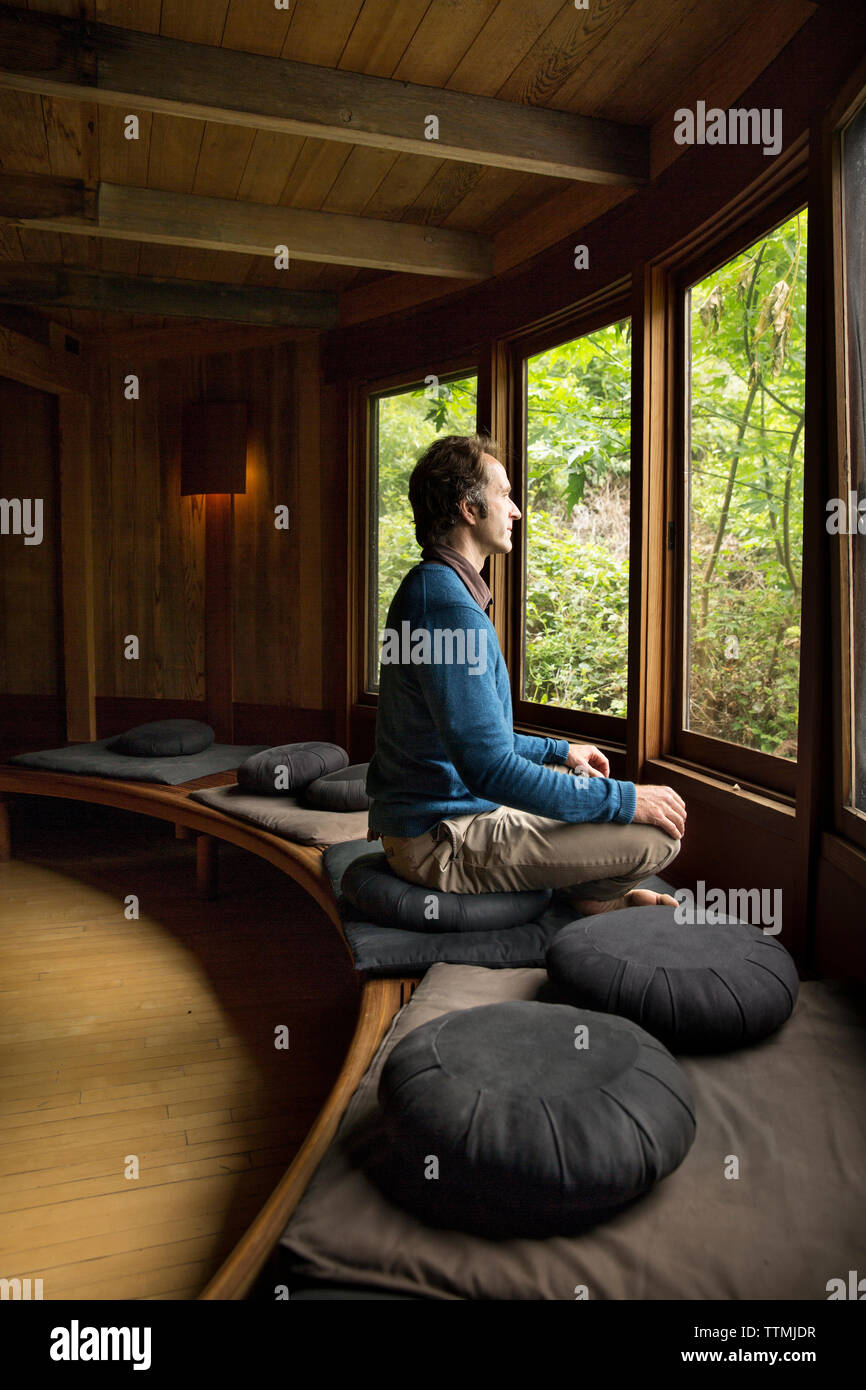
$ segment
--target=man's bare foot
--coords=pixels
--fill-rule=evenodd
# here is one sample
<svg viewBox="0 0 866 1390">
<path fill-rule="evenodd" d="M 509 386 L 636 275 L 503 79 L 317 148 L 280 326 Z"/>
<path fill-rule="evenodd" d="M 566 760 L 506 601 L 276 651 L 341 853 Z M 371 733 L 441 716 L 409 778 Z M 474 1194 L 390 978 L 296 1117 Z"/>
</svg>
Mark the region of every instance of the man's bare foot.
<svg viewBox="0 0 866 1390">
<path fill-rule="evenodd" d="M 634 907 L 663 905 L 678 906 L 677 900 L 670 895 L 644 889 L 632 889 L 622 897 L 611 900 L 581 900 L 579 905 L 584 914 L 591 915 Z"/>
</svg>

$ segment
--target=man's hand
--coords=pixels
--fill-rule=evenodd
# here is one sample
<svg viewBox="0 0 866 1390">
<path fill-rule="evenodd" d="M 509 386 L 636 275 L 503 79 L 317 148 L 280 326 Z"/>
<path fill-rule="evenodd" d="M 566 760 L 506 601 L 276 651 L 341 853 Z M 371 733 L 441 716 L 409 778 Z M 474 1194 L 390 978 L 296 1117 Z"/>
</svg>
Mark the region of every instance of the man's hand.
<svg viewBox="0 0 866 1390">
<path fill-rule="evenodd" d="M 657 826 L 673 838 L 682 839 L 687 815 L 684 801 L 672 788 L 665 786 L 648 786 L 636 785 L 636 806 L 632 823 L 643 823 Z"/>
<path fill-rule="evenodd" d="M 568 758 L 565 766 L 589 777 L 609 777 L 610 769 L 608 760 L 600 750 L 593 745 L 582 745 L 574 743 L 568 743 Z"/>
<path fill-rule="evenodd" d="M 633 823 L 643 823 L 658 826 L 674 839 L 681 839 L 684 833 L 687 814 L 684 801 L 672 788 L 665 786 L 643 786 L 635 784 L 636 804 Z M 596 746 L 570 743 L 567 766 L 588 777 L 610 776 L 609 761 Z"/>
</svg>

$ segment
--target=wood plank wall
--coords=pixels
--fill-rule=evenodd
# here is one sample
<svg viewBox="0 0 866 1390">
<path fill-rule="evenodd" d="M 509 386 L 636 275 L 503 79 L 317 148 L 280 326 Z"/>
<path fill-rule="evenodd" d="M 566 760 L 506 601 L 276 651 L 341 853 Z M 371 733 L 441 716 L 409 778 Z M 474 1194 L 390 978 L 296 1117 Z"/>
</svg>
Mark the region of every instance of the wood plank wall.
<svg viewBox="0 0 866 1390">
<path fill-rule="evenodd" d="M 13 709 L 21 720 L 22 736 L 44 731 L 45 737 L 62 737 L 63 711 L 62 610 L 60 582 L 60 533 L 57 398 L 49 393 L 0 377 L 0 497 L 7 499 L 43 499 L 43 538 L 41 544 L 25 545 L 23 535 L 0 534 L 0 738 L 6 738 L 2 728 Z"/>
<path fill-rule="evenodd" d="M 308 729 L 330 730 L 334 715 L 326 707 L 324 686 L 322 551 L 330 558 L 321 520 L 322 490 L 318 441 L 318 352 L 315 344 L 282 343 L 246 351 L 138 361 L 134 351 L 95 367 L 91 378 L 94 407 L 94 560 L 97 615 L 97 688 L 102 722 L 123 712 L 117 701 L 204 702 L 204 508 L 201 496 L 180 497 L 182 407 L 190 401 L 247 401 L 250 421 L 246 494 L 234 497 L 234 541 L 231 582 L 234 613 L 235 703 L 238 741 L 303 736 Z M 124 638 L 133 632 L 140 638 L 140 659 L 124 657 Z M 289 507 L 290 530 L 276 530 L 274 507 Z M 137 375 L 139 400 L 126 399 L 126 382 Z"/>
<path fill-rule="evenodd" d="M 204 498 L 180 496 L 182 407 L 189 401 L 245 400 L 250 420 L 246 494 L 235 496 L 231 582 L 234 623 L 235 742 L 275 743 L 283 740 L 336 737 L 337 684 L 333 634 L 340 631 L 345 493 L 335 441 L 321 453 L 319 343 L 315 336 L 243 350 L 162 356 L 153 350 L 103 356 L 90 366 L 93 431 L 92 498 L 98 738 L 147 719 L 173 716 L 206 717 L 204 625 L 205 591 Z M 59 514 L 56 397 L 0 378 L 0 496 L 41 495 L 45 500 L 46 536 L 43 546 L 25 546 L 18 536 L 0 536 L 0 746 L 43 747 L 65 742 L 63 719 L 62 611 L 59 572 L 59 526 L 51 529 L 50 518 Z M 282 504 L 290 510 L 290 530 L 276 530 L 273 509 Z M 140 659 L 126 660 L 123 646 L 129 633 L 139 637 Z M 126 385 L 131 375 L 138 377 L 138 399 L 126 399 Z"/>
</svg>

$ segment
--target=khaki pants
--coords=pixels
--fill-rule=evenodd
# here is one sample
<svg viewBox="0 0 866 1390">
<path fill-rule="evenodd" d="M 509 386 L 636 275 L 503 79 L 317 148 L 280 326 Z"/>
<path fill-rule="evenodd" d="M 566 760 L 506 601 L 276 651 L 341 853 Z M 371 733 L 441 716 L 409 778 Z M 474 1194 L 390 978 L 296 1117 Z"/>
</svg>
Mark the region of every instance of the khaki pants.
<svg viewBox="0 0 866 1390">
<path fill-rule="evenodd" d="M 393 871 L 407 882 L 448 892 L 474 893 L 550 887 L 564 890 L 572 905 L 579 906 L 581 899 L 610 900 L 621 896 L 650 876 L 660 873 L 678 854 L 681 843 L 656 827 L 642 824 L 571 823 L 500 806 L 490 812 L 445 819 L 420 836 L 409 838 L 383 836 L 383 846 Z"/>
</svg>

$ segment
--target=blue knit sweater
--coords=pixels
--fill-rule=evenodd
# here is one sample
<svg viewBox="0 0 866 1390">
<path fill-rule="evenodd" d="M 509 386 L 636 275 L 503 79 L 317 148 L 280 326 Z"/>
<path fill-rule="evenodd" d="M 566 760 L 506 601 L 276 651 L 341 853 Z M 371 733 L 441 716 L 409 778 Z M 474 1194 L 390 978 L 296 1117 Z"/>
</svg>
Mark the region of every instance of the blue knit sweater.
<svg viewBox="0 0 866 1390">
<path fill-rule="evenodd" d="M 446 564 L 423 562 L 408 571 L 391 604 L 382 651 L 375 754 L 368 770 L 366 789 L 373 801 L 368 818 L 371 831 L 386 835 L 416 837 L 446 818 L 491 811 L 501 804 L 566 822 L 631 822 L 635 808 L 635 784 L 607 778 L 591 778 L 586 785 L 541 764 L 567 762 L 568 741 L 521 735 L 513 730 L 509 677 L 493 626 L 457 573 Z"/>
</svg>

